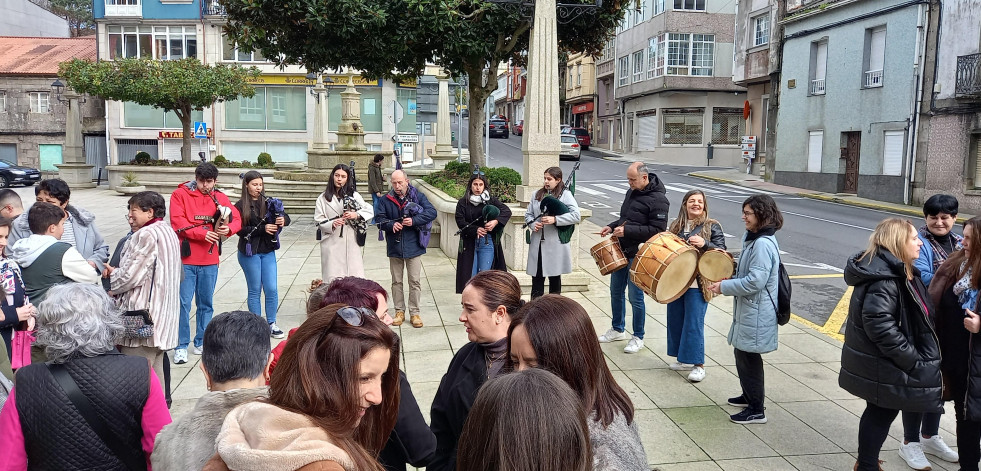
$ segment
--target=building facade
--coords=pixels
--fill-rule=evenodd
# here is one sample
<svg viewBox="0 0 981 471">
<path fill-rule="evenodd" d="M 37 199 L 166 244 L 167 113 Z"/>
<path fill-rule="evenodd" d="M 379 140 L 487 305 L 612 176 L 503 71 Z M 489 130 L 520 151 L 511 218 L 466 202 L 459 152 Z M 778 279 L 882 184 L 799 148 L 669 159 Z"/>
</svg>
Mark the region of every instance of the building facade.
<svg viewBox="0 0 981 471">
<path fill-rule="evenodd" d="M 96 56 L 96 39 L 92 36 L 77 38 L 28 38 L 0 37 L 0 159 L 49 172 L 58 172 L 56 165 L 61 163 L 65 140 L 67 104 L 52 86 L 58 76 L 58 63 L 77 57 L 94 60 Z M 89 164 L 96 166 L 94 172 L 105 165 L 105 114 L 103 101 L 95 97 L 86 97 L 80 111 L 85 155 Z"/>
<path fill-rule="evenodd" d="M 618 103 L 620 150 L 643 158 L 666 163 L 692 165 L 735 166 L 741 161 L 740 137 L 746 133 L 746 121 L 743 116 L 745 89 L 732 82 L 735 17 L 731 3 L 724 0 L 642 0 L 639 9 L 628 10 L 616 38 L 613 89 Z M 598 76 L 608 77 L 605 71 Z"/>
<path fill-rule="evenodd" d="M 917 116 L 916 95 L 921 78 L 926 32 L 926 5 L 895 0 L 865 0 L 832 2 L 791 0 L 787 6 L 782 45 L 780 96 L 776 134 L 776 157 L 773 181 L 780 184 L 834 193 L 849 193 L 884 201 L 903 202 L 909 199 Z"/>
<path fill-rule="evenodd" d="M 619 130 L 620 126 L 618 103 L 615 98 L 614 87 L 615 74 L 614 73 L 616 53 L 616 37 L 607 41 L 600 57 L 595 60 L 596 90 L 595 115 L 592 136 L 593 147 L 599 147 L 608 150 L 620 150 Z"/>
<path fill-rule="evenodd" d="M 0 17 L 0 36 L 35 37 L 54 37 L 67 38 L 72 35 L 67 20 L 56 15 L 37 3 L 47 4 L 46 0 L 36 3 L 29 0 L 0 0 L 0 12 L 4 12 Z"/>
<path fill-rule="evenodd" d="M 563 122 L 575 127 L 587 129 L 592 137 L 594 133 L 596 88 L 595 65 L 594 57 L 581 53 L 570 55 L 567 61 L 565 86 L 566 90 L 566 112 L 563 118 Z"/>
<path fill-rule="evenodd" d="M 738 0 L 735 21 L 733 83 L 746 87 L 747 92 L 744 113 L 748 115 L 746 135 L 755 137 L 755 142 L 748 142 L 742 157 L 753 166 L 752 172 L 758 174 L 762 172 L 772 177 L 772 164 L 766 158 L 773 153 L 771 149 L 775 134 L 778 97 L 774 90 L 778 90 L 780 79 L 780 51 L 782 8 L 785 3 L 775 0 Z"/>
</svg>

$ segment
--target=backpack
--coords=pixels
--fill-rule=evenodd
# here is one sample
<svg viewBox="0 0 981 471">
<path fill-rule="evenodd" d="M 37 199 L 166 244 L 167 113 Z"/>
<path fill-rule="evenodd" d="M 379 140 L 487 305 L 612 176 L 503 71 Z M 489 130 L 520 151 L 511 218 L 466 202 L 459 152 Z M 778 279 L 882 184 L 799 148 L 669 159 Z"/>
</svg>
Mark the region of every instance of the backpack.
<svg viewBox="0 0 981 471">
<path fill-rule="evenodd" d="M 778 325 L 786 325 L 789 321 L 791 317 L 791 306 L 792 284 L 789 275 L 782 262 L 778 261 L 778 282 L 777 299 L 775 303 L 768 290 L 767 293 L 775 308 Z"/>
</svg>

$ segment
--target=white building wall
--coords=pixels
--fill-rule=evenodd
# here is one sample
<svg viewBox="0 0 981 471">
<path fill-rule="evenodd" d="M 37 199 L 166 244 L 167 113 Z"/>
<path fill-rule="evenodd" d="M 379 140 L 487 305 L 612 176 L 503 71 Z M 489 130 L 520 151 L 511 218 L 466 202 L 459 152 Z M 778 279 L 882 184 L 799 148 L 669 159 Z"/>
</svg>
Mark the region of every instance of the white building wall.
<svg viewBox="0 0 981 471">
<path fill-rule="evenodd" d="M 35 37 L 70 37 L 70 29 L 66 20 L 27 0 L 0 0 L 0 36 Z"/>
</svg>

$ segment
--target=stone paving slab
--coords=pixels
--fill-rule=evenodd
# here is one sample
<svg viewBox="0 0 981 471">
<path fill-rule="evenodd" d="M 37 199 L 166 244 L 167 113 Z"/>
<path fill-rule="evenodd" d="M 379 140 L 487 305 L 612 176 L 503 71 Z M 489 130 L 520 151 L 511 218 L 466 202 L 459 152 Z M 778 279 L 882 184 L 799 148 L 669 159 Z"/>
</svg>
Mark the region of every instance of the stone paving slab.
<svg viewBox="0 0 981 471">
<path fill-rule="evenodd" d="M 864 403 L 837 387 L 841 343 L 794 321 L 780 328 L 780 345 L 777 352 L 765 355 L 768 424 L 746 426 L 729 423 L 727 415 L 737 411 L 725 401 L 739 392 L 731 349 L 725 338 L 731 322 L 732 298 L 718 297 L 711 302 L 706 318 L 706 380 L 697 384 L 688 383 L 685 372 L 670 371 L 666 365 L 674 359 L 666 355 L 665 307 L 647 298 L 646 347 L 633 356 L 623 353 L 624 342 L 602 345 L 614 377 L 634 402 L 638 427 L 652 468 L 667 471 L 739 470 L 850 470 L 857 447 L 857 427 Z M 407 323 L 395 329 L 403 339 L 402 365 L 412 383 L 415 396 L 428 421 L 430 404 L 453 353 L 468 341 L 459 320 L 460 298 L 453 290 L 455 260 L 448 259 L 441 251 L 431 249 L 423 259 L 422 315 L 426 326 L 416 330 Z M 278 251 L 280 304 L 278 323 L 285 330 L 298 326 L 305 318 L 305 302 L 310 280 L 320 276 L 319 253 L 311 217 L 297 217 L 282 235 L 282 249 Z M 569 294 L 587 309 L 598 333 L 610 328 L 609 277 L 600 276 L 587 250 L 599 240 L 596 225 L 586 222 L 581 229 L 580 264 L 590 276 L 590 292 Z M 128 230 L 124 217 L 127 198 L 104 188 L 73 191 L 71 202 L 96 214 L 96 224 L 112 248 Z M 225 243 L 215 298 L 215 313 L 245 308 L 246 285 L 235 255 L 235 238 Z M 198 356 L 191 355 L 188 364 L 172 366 L 174 404 L 171 413 L 176 417 L 192 409 L 197 397 L 206 392 Z M 383 245 L 371 231 L 365 253 L 366 275 L 387 287 L 391 283 Z M 902 432 L 899 420 L 895 421 L 881 457 L 887 471 L 908 469 L 896 452 Z M 952 404 L 940 424 L 948 445 L 954 445 Z M 954 465 L 929 457 L 935 469 L 957 469 Z M 18 188 L 27 203 L 33 200 L 33 188 Z"/>
</svg>

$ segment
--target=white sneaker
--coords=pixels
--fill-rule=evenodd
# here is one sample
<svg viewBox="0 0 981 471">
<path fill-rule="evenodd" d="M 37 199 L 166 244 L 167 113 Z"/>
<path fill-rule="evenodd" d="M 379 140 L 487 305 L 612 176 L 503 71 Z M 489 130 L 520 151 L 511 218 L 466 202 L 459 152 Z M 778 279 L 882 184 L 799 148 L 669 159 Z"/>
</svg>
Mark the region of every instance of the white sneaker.
<svg viewBox="0 0 981 471">
<path fill-rule="evenodd" d="M 935 435 L 928 439 L 921 438 L 920 442 L 923 452 L 929 454 L 933 455 L 945 461 L 954 463 L 959 461 L 959 454 L 947 446 L 942 437 L 938 435 Z"/>
<path fill-rule="evenodd" d="M 695 366 L 692 364 L 682 363 L 675 361 L 669 365 L 669 369 L 676 371 L 686 371 L 690 370 Z"/>
<path fill-rule="evenodd" d="M 700 366 L 694 366 L 688 376 L 688 380 L 693 383 L 702 381 L 705 377 L 706 374 L 704 368 Z"/>
<path fill-rule="evenodd" d="M 188 361 L 187 351 L 186 349 L 175 349 L 173 359 L 175 365 L 184 364 Z"/>
<path fill-rule="evenodd" d="M 925 456 L 919 442 L 912 442 L 908 444 L 900 443 L 899 450 L 898 449 L 899 454 L 906 462 L 910 468 L 920 471 L 929 471 L 933 469 Z"/>
<path fill-rule="evenodd" d="M 608 343 L 616 341 L 628 340 L 631 337 L 625 332 L 619 332 L 612 328 L 605 333 L 599 336 L 598 339 L 600 343 Z"/>
<path fill-rule="evenodd" d="M 196 355 L 201 355 L 202 353 L 202 347 L 191 345 L 191 352 Z"/>
<path fill-rule="evenodd" d="M 630 354 L 637 353 L 642 347 L 643 349 L 644 344 L 643 340 L 635 336 L 632 336 L 627 345 L 624 349 L 624 352 Z"/>
</svg>

